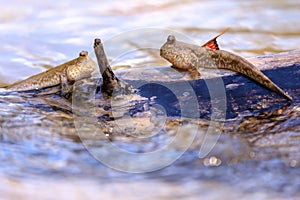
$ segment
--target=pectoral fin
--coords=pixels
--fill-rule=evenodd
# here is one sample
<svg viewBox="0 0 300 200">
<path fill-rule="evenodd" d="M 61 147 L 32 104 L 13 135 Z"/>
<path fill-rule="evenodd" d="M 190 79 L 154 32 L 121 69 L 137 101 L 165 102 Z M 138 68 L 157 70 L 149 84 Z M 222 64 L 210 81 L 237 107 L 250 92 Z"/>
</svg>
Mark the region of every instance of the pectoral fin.
<svg viewBox="0 0 300 200">
<path fill-rule="evenodd" d="M 189 77 L 193 80 L 198 80 L 202 77 L 201 76 L 199 72 L 196 68 L 192 68 L 188 70 L 189 72 Z"/>
<path fill-rule="evenodd" d="M 73 90 L 73 85 L 69 83 L 69 82 L 66 76 L 65 75 L 61 75 L 60 78 L 61 93 L 60 93 L 61 95 L 66 97 L 67 99 L 68 97 L 72 92 Z"/>
</svg>

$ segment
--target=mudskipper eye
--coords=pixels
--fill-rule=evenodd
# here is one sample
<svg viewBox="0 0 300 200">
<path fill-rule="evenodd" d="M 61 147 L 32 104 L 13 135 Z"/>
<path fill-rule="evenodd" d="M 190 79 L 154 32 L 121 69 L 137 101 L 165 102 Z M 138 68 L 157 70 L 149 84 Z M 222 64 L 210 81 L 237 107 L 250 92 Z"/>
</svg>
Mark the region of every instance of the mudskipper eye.
<svg viewBox="0 0 300 200">
<path fill-rule="evenodd" d="M 169 43 L 173 43 L 176 39 L 174 35 L 169 35 L 167 39 L 168 44 Z"/>
<path fill-rule="evenodd" d="M 79 54 L 79 56 L 87 56 L 88 54 L 88 52 L 86 51 L 81 51 Z"/>
</svg>

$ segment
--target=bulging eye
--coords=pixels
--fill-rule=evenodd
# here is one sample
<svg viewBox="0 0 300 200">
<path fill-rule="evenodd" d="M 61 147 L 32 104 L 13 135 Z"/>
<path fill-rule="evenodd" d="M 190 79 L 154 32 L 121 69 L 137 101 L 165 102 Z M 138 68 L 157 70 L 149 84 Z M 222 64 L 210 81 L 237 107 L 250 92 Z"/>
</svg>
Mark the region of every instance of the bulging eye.
<svg viewBox="0 0 300 200">
<path fill-rule="evenodd" d="M 167 39 L 168 44 L 169 43 L 173 43 L 176 39 L 174 35 L 169 35 Z"/>
<path fill-rule="evenodd" d="M 88 54 L 88 52 L 86 51 L 81 51 L 79 54 L 79 56 L 87 56 Z"/>
</svg>

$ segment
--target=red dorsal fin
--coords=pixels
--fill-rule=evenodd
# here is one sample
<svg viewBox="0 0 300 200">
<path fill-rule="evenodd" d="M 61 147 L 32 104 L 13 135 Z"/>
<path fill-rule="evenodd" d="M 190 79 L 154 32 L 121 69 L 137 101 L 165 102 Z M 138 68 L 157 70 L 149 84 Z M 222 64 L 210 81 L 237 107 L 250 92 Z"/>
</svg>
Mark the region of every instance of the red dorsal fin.
<svg viewBox="0 0 300 200">
<path fill-rule="evenodd" d="M 228 31 L 229 28 L 226 29 L 221 33 L 212 39 L 207 42 L 203 45 L 201 46 L 203 47 L 210 48 L 208 49 L 215 50 L 219 50 L 219 47 L 217 43 L 216 39 L 227 31 Z"/>
</svg>

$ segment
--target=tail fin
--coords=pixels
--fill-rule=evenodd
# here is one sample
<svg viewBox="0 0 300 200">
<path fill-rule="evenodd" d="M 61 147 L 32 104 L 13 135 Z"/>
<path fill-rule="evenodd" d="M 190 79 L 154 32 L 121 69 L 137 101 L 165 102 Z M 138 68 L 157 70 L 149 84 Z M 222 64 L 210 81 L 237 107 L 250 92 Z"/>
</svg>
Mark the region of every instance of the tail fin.
<svg viewBox="0 0 300 200">
<path fill-rule="evenodd" d="M 293 100 L 291 96 L 286 92 L 280 88 L 271 81 L 271 84 L 269 88 L 275 92 L 279 93 L 280 94 L 287 99 L 291 101 Z"/>
</svg>

